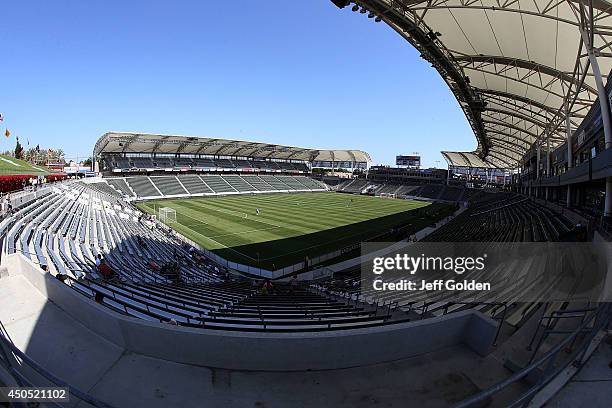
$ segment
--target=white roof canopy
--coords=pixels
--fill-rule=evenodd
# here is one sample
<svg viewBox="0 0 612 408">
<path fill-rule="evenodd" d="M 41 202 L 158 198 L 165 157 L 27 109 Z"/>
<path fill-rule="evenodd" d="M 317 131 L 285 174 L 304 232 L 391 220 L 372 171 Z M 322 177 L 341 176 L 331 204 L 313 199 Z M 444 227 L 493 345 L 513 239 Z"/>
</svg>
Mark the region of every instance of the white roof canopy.
<svg viewBox="0 0 612 408">
<path fill-rule="evenodd" d="M 94 148 L 94 155 L 120 153 L 165 154 L 189 154 L 223 156 L 247 157 L 310 161 L 335 161 L 358 162 L 370 164 L 371 159 L 368 153 L 358 150 L 338 150 L 303 148 L 255 142 L 199 137 L 185 136 L 136 133 L 126 132 L 108 132 L 99 139 Z"/>
<path fill-rule="evenodd" d="M 355 12 L 365 10 L 364 14 L 384 21 L 421 52 L 421 56 L 432 64 L 445 80 L 461 106 L 477 138 L 478 146 L 473 153 L 483 161 L 500 168 L 518 167 L 518 162 L 534 142 L 555 148 L 566 139 L 566 111 L 570 115 L 570 128 L 575 130 L 597 97 L 597 89 L 594 72 L 588 54 L 591 49 L 604 76 L 612 69 L 612 7 L 608 1 L 594 0 L 437 0 L 420 1 L 408 0 L 360 0 L 354 1 L 332 0 L 341 7 L 352 4 Z M 462 156 L 445 154 L 448 161 Z"/>
</svg>

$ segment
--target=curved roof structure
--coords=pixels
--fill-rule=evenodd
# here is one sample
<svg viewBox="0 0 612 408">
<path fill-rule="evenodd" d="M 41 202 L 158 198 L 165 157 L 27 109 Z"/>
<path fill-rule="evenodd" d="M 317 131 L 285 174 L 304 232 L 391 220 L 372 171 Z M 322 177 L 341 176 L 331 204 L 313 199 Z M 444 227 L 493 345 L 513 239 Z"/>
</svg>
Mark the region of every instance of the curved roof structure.
<svg viewBox="0 0 612 408">
<path fill-rule="evenodd" d="M 94 149 L 94 158 L 103 153 L 131 153 L 190 154 L 224 156 L 247 157 L 311 161 L 335 161 L 358 162 L 370 164 L 371 159 L 368 153 L 360 150 L 339 150 L 304 148 L 256 142 L 200 137 L 172 135 L 151 134 L 124 132 L 107 132 L 96 143 Z"/>
<path fill-rule="evenodd" d="M 477 150 L 469 153 L 443 153 L 449 164 L 458 166 L 479 159 L 490 167 L 514 168 L 533 143 L 554 147 L 566 140 L 566 122 L 574 130 L 597 98 L 596 74 L 601 77 L 591 63 L 590 50 L 604 76 L 612 67 L 612 6 L 608 1 L 592 0 L 362 0 L 353 1 L 331 0 L 341 8 L 353 4 L 352 9 L 378 21 L 384 21 L 415 47 L 440 74 L 456 97 L 474 132 L 478 143 Z"/>
</svg>

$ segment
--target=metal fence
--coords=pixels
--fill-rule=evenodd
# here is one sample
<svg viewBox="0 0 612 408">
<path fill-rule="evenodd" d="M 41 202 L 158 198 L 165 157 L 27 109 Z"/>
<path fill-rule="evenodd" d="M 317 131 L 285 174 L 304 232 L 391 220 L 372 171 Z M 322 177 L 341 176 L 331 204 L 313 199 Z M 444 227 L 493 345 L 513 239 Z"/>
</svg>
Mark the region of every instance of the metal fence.
<svg viewBox="0 0 612 408">
<path fill-rule="evenodd" d="M 567 367 L 571 364 L 579 366 L 586 362 L 585 357 L 587 350 L 595 337 L 600 331 L 606 329 L 612 316 L 612 303 L 602 303 L 585 317 L 580 326 L 540 357 L 506 379 L 483 391 L 457 404 L 454 408 L 464 408 L 487 405 L 487 401 L 493 398 L 507 387 L 524 379 L 540 370 L 539 378 L 533 385 L 520 395 L 507 403 L 507 407 L 526 407 L 544 387 Z M 562 354 L 573 345 L 572 351 L 564 360 Z M 561 334 L 566 332 L 555 332 Z"/>
</svg>

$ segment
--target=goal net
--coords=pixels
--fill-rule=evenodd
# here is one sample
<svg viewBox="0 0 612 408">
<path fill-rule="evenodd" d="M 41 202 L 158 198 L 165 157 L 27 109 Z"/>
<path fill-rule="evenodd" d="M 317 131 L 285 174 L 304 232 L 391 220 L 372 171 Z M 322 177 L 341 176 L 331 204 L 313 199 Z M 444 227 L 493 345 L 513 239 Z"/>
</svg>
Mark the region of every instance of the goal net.
<svg viewBox="0 0 612 408">
<path fill-rule="evenodd" d="M 396 198 L 396 194 L 394 193 L 380 193 L 379 197 L 380 196 L 382 198 Z"/>
<path fill-rule="evenodd" d="M 163 208 L 159 208 L 159 220 L 164 223 L 172 223 L 176 222 L 176 212 L 174 209 L 167 207 L 161 207 Z"/>
</svg>

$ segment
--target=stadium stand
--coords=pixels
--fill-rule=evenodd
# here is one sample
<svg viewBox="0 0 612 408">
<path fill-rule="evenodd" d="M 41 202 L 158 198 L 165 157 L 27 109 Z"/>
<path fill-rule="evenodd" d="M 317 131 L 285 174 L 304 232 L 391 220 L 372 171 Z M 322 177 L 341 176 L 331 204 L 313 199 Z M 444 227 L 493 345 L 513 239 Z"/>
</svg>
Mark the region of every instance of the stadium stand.
<svg viewBox="0 0 612 408">
<path fill-rule="evenodd" d="M 187 189 L 188 193 L 193 195 L 198 194 L 207 194 L 214 193 L 214 191 L 208 187 L 198 175 L 186 175 L 180 177 L 181 183 L 185 189 Z"/>
<path fill-rule="evenodd" d="M 132 191 L 136 194 L 135 198 L 154 198 L 170 196 L 211 195 L 256 193 L 261 192 L 324 191 L 328 188 L 322 183 L 305 176 L 260 175 L 241 175 L 233 174 L 217 175 L 205 174 L 200 175 L 156 176 L 135 176 L 124 178 L 109 178 L 105 179 L 114 191 L 128 197 L 134 197 Z"/>
<path fill-rule="evenodd" d="M 144 215 L 122 200 L 103 182 L 86 184 L 70 183 L 49 190 L 43 198 L 30 202 L 2 221 L 1 230 L 8 232 L 3 243 L 7 254 L 19 252 L 39 264 L 47 266 L 51 274 L 68 275 L 66 283 L 78 292 L 90 298 L 98 294 L 104 295 L 104 305 L 117 312 L 148 320 L 167 321 L 171 319 L 188 326 L 227 329 L 279 331 L 340 329 L 384 324 L 389 318 L 389 314 L 367 305 L 352 305 L 301 289 L 281 285 L 265 296 L 249 284 L 229 281 L 227 272 L 205 259 L 194 249 L 177 240 L 165 230 L 143 219 Z M 95 258 L 100 255 L 116 275 L 114 279 L 105 278 L 96 267 Z M 298 179 L 291 178 L 290 183 L 299 183 Z M 176 264 L 176 270 L 167 266 Z"/>
<path fill-rule="evenodd" d="M 151 177 L 151 181 L 164 196 L 187 194 L 189 193 L 181 184 L 176 176 L 171 176 L 167 177 Z"/>
<path fill-rule="evenodd" d="M 138 197 L 142 197 L 161 196 L 162 194 L 154 185 L 149 177 L 130 177 L 125 180 L 129 185 L 134 192 Z"/>
<path fill-rule="evenodd" d="M 165 170 L 178 169 L 215 169 L 237 171 L 249 171 L 254 169 L 260 171 L 284 171 L 296 173 L 308 173 L 309 170 L 305 163 L 299 163 L 281 162 L 252 159 L 237 159 L 203 158 L 179 157 L 171 158 L 167 157 L 161 158 L 128 158 L 114 155 L 108 157 L 107 162 L 112 169 L 120 171 L 127 171 L 135 169 Z"/>
<path fill-rule="evenodd" d="M 195 249 L 178 240 L 164 228 L 157 225 L 121 198 L 104 181 L 95 183 L 67 183 L 58 188 L 49 188 L 42 198 L 27 203 L 1 222 L 0 231 L 6 231 L 3 243 L 5 253 L 21 253 L 36 263 L 47 266 L 52 274 L 68 275 L 66 283 L 84 296 L 93 297 L 97 292 L 104 295 L 104 305 L 117 312 L 149 320 L 166 321 L 170 319 L 188 326 L 232 330 L 300 331 L 368 327 L 411 319 L 424 313 L 433 316 L 449 312 L 445 302 L 429 298 L 427 309 L 410 297 L 392 299 L 396 306 L 380 311 L 376 305 L 391 299 L 366 300 L 374 293 L 359 293 L 359 277 L 351 275 L 342 282 L 342 290 L 338 290 L 338 281 L 322 282 L 312 285 L 313 292 L 280 284 L 266 296 L 248 283 L 230 280 L 227 271 L 208 260 Z M 469 208 L 453 220 L 426 237 L 424 241 L 475 241 L 506 242 L 559 240 L 571 227 L 571 223 L 562 216 L 523 197 L 512 193 L 487 193 L 472 201 Z M 235 175 L 230 177 L 213 176 L 205 177 L 244 189 L 253 188 Z M 109 280 L 96 268 L 95 259 L 100 254 L 116 276 Z M 162 190 L 175 192 L 168 186 L 181 187 L 176 177 L 151 177 L 156 180 L 162 178 Z M 305 188 L 300 177 L 278 176 L 288 187 Z M 140 177 L 134 184 L 136 191 L 151 191 L 152 185 L 149 178 Z M 495 317 L 500 308 L 491 305 L 477 305 L 478 309 Z M 198 176 L 186 176 L 196 186 Z M 461 305 L 449 311 L 464 310 L 469 306 Z M 516 297 L 509 288 L 507 298 Z"/>
<path fill-rule="evenodd" d="M 128 185 L 125 179 L 121 178 L 109 178 L 108 180 L 107 178 L 107 183 L 118 192 L 126 196 L 134 196 L 133 192 Z"/>
</svg>

